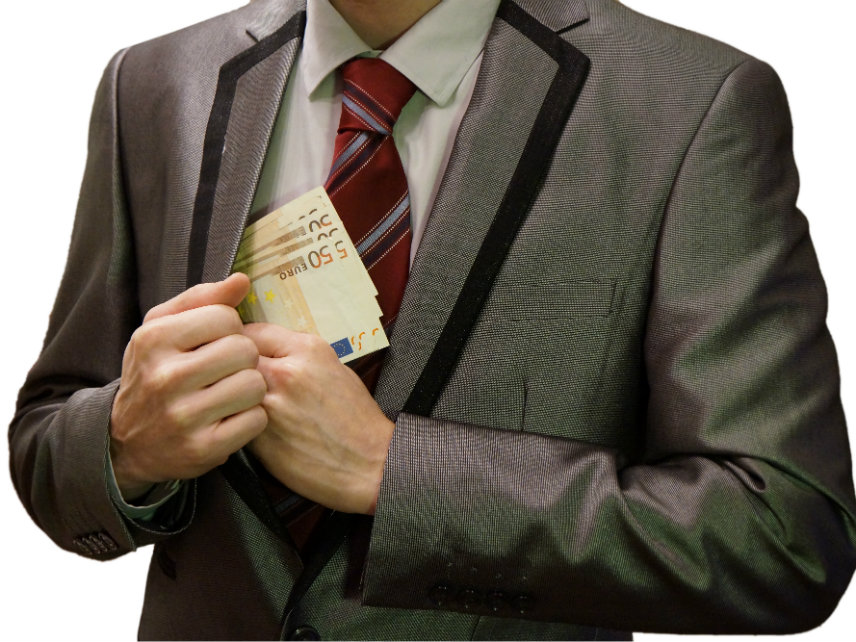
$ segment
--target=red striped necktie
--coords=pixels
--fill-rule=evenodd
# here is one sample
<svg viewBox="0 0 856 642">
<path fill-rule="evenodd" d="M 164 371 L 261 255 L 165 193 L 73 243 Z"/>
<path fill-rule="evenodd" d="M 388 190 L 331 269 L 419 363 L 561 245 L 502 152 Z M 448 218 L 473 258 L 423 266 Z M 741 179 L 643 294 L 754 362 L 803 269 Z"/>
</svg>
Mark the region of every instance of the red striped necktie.
<svg viewBox="0 0 856 642">
<path fill-rule="evenodd" d="M 392 137 L 392 131 L 402 109 L 416 91 L 413 83 L 385 61 L 375 58 L 356 58 L 342 66 L 343 96 L 341 118 L 334 146 L 333 162 L 325 187 L 356 247 L 378 291 L 378 302 L 383 313 L 381 320 L 388 334 L 397 316 L 408 275 L 411 239 L 410 220 L 410 201 L 406 177 Z M 372 389 L 383 354 L 376 353 L 354 367 L 368 387 Z"/>
<path fill-rule="evenodd" d="M 332 165 L 325 187 L 357 249 L 378 291 L 378 302 L 383 313 L 381 320 L 388 335 L 397 316 L 408 274 L 411 239 L 409 194 L 405 174 L 392 137 L 393 127 L 402 109 L 415 92 L 415 86 L 397 70 L 381 59 L 359 58 L 348 62 L 341 68 L 344 82 L 342 113 L 335 143 Z M 261 478 L 292 538 L 301 551 L 324 513 L 323 507 L 289 492 L 271 476 L 263 472 Z M 383 360 L 383 350 L 366 356 L 349 364 L 372 391 Z"/>
</svg>

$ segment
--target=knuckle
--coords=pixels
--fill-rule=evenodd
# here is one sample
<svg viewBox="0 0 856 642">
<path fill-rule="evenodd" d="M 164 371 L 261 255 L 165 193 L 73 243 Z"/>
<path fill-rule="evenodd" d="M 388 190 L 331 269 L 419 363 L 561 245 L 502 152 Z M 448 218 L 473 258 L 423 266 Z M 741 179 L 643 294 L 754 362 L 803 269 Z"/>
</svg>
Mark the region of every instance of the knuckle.
<svg viewBox="0 0 856 642">
<path fill-rule="evenodd" d="M 236 309 L 223 304 L 216 304 L 218 323 L 225 334 L 240 334 L 242 329 L 243 323 Z"/>
<path fill-rule="evenodd" d="M 139 327 L 137 333 L 140 344 L 140 348 L 144 354 L 150 357 L 154 355 L 163 354 L 165 350 L 171 352 L 175 350 L 176 341 L 181 335 L 181 326 L 176 322 L 174 317 L 165 317 L 156 319 Z"/>
<path fill-rule="evenodd" d="M 148 368 L 147 368 L 144 374 L 144 380 L 146 389 L 154 393 L 165 393 L 172 389 L 177 377 L 174 368 L 168 364 L 164 363 L 160 363 Z"/>
<path fill-rule="evenodd" d="M 185 446 L 184 453 L 185 459 L 188 465 L 193 468 L 199 470 L 206 470 L 211 462 L 212 456 L 211 449 L 208 443 L 204 440 L 197 438 L 188 441 Z"/>
<path fill-rule="evenodd" d="M 163 312 L 166 307 L 166 303 L 162 303 L 153 307 L 148 310 L 143 319 L 143 325 L 150 323 L 154 320 L 163 316 Z"/>
<path fill-rule="evenodd" d="M 304 333 L 301 337 L 301 342 L 306 349 L 313 351 L 329 348 L 328 344 L 320 335 Z"/>
<path fill-rule="evenodd" d="M 271 365 L 269 372 L 269 376 L 275 387 L 291 387 L 295 381 L 299 381 L 301 377 L 302 365 L 290 359 L 278 359 L 275 363 Z"/>
<path fill-rule="evenodd" d="M 145 323 L 134 332 L 132 339 L 142 351 L 146 351 L 163 344 L 165 340 L 165 334 L 164 324 L 157 319 L 147 323 Z"/>
<path fill-rule="evenodd" d="M 254 367 L 258 363 L 259 355 L 258 349 L 255 343 L 249 338 L 241 334 L 234 334 L 229 337 L 233 350 L 239 355 L 242 361 L 247 363 Z"/>
<path fill-rule="evenodd" d="M 245 411 L 244 420 L 246 424 L 248 433 L 254 436 L 261 434 L 267 426 L 268 420 L 268 416 L 263 406 L 257 405 Z"/>
<path fill-rule="evenodd" d="M 223 465 L 228 459 L 231 453 L 221 448 L 216 448 L 217 444 L 209 442 L 205 442 L 203 447 L 201 447 L 200 460 L 198 466 L 206 471 L 217 466 Z"/>
<path fill-rule="evenodd" d="M 247 389 L 252 402 L 255 404 L 260 404 L 267 393 L 267 384 L 262 374 L 256 370 L 250 370 L 246 370 L 247 384 Z"/>
<path fill-rule="evenodd" d="M 267 393 L 267 383 L 263 375 L 255 369 L 248 368 L 235 373 L 234 380 L 237 385 L 237 394 L 244 409 L 261 403 Z"/>
<path fill-rule="evenodd" d="M 164 409 L 165 420 L 171 427 L 180 431 L 185 431 L 194 425 L 195 416 L 187 404 L 179 401 L 175 401 Z"/>
<path fill-rule="evenodd" d="M 259 431 L 263 430 L 266 426 L 269 419 L 267 412 L 263 406 L 259 405 L 251 409 L 255 416 L 255 417 Z"/>
</svg>

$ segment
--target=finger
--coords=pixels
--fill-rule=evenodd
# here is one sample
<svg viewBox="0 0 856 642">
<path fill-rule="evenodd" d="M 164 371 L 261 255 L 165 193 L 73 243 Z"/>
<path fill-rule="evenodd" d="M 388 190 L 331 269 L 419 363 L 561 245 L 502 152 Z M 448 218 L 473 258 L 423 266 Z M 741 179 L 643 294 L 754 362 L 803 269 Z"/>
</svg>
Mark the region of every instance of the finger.
<svg viewBox="0 0 856 642">
<path fill-rule="evenodd" d="M 295 370 L 295 364 L 291 361 L 283 362 L 282 358 L 271 357 L 267 357 L 260 355 L 256 367 L 257 371 L 261 374 L 265 382 L 268 392 L 273 392 L 280 391 L 284 387 L 288 388 L 291 387 L 293 379 L 299 377 L 299 373 Z"/>
<path fill-rule="evenodd" d="M 259 354 L 266 357 L 283 357 L 289 354 L 298 334 L 279 325 L 266 323 L 251 323 L 243 326 L 242 333 L 253 341 L 257 347 Z"/>
<path fill-rule="evenodd" d="M 223 378 L 208 387 L 190 394 L 183 402 L 183 408 L 181 412 L 196 418 L 197 425 L 213 425 L 232 415 L 242 412 L 262 403 L 267 391 L 265 381 L 261 374 L 255 369 L 245 369 Z"/>
<path fill-rule="evenodd" d="M 236 309 L 224 305 L 210 305 L 155 319 L 146 323 L 137 330 L 138 340 L 142 340 L 144 349 L 155 349 L 159 347 L 168 347 L 181 352 L 192 350 L 226 336 L 234 334 L 242 334 L 242 323 Z"/>
<path fill-rule="evenodd" d="M 231 334 L 205 344 L 193 350 L 176 355 L 174 366 L 176 370 L 176 380 L 181 381 L 183 390 L 194 390 L 209 386 L 226 377 L 245 369 L 255 369 L 259 358 L 257 348 L 251 340 L 240 334 Z"/>
<path fill-rule="evenodd" d="M 242 448 L 264 431 L 267 425 L 268 419 L 267 414 L 262 406 L 258 405 L 225 418 L 214 427 L 212 437 L 216 447 L 224 458 Z"/>
<path fill-rule="evenodd" d="M 144 318 L 144 323 L 152 320 L 198 308 L 205 306 L 219 304 L 234 308 L 241 302 L 248 293 L 250 288 L 249 278 L 245 274 L 236 273 L 221 281 L 196 285 L 173 298 L 150 309 Z"/>
<path fill-rule="evenodd" d="M 300 352 L 319 350 L 335 355 L 333 350 L 326 341 L 317 335 L 293 331 L 275 324 L 263 323 L 252 323 L 243 326 L 242 333 L 252 339 L 256 345 L 261 356 L 276 358 L 287 356 Z"/>
</svg>

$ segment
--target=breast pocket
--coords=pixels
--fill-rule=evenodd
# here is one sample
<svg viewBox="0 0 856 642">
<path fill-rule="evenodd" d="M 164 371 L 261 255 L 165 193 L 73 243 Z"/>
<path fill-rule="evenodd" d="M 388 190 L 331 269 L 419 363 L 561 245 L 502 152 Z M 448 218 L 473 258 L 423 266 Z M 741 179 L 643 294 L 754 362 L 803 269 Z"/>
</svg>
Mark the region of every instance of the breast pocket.
<svg viewBox="0 0 856 642">
<path fill-rule="evenodd" d="M 606 353 L 609 347 L 616 307 L 620 303 L 619 288 L 616 281 L 605 279 L 569 281 L 510 281 L 506 279 L 495 285 L 467 341 L 456 369 L 439 404 L 441 416 L 515 430 L 526 429 L 553 434 L 563 434 L 559 427 L 551 424 L 572 414 L 582 391 L 591 389 L 599 379 Z"/>
</svg>

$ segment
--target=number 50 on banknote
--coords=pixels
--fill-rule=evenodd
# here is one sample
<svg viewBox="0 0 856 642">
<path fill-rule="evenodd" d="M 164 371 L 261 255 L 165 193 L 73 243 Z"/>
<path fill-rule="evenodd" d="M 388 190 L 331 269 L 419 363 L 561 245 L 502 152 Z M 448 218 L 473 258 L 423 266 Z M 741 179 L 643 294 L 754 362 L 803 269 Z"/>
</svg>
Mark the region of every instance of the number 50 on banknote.
<svg viewBox="0 0 856 642">
<path fill-rule="evenodd" d="M 343 363 L 388 346 L 388 340 L 380 322 L 381 311 L 376 299 L 377 292 L 350 238 L 324 189 L 318 187 L 275 210 L 247 227 L 242 238 L 232 271 L 246 273 L 251 281 L 251 291 L 237 308 L 244 322 L 265 322 L 274 323 L 295 331 L 313 333 L 323 337 L 333 348 Z"/>
</svg>

